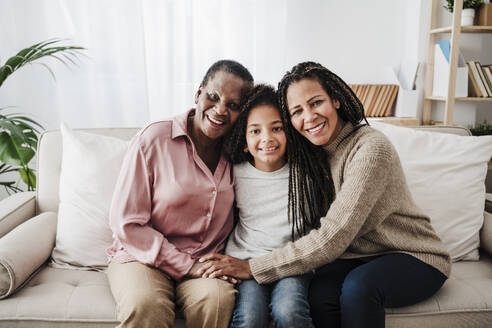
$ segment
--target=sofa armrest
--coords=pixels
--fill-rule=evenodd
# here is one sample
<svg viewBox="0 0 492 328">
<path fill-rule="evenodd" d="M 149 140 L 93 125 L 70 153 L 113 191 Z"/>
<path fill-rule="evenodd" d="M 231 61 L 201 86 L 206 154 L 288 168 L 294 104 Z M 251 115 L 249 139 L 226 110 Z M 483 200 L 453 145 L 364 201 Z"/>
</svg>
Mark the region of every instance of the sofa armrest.
<svg viewBox="0 0 492 328">
<path fill-rule="evenodd" d="M 7 297 L 29 280 L 30 276 L 49 258 L 55 243 L 57 219 L 56 213 L 52 212 L 45 212 L 21 224 L 0 239 L 0 299 Z"/>
<path fill-rule="evenodd" d="M 492 194 L 486 194 L 486 203 L 484 215 L 484 220 L 482 228 L 480 232 L 480 240 L 481 248 L 491 255 L 492 255 L 492 211 L 490 203 L 492 200 Z"/>
<path fill-rule="evenodd" d="M 0 238 L 6 234 L 14 228 L 28 219 L 32 218 L 35 214 L 35 192 L 20 192 L 12 195 L 0 201 Z"/>
</svg>

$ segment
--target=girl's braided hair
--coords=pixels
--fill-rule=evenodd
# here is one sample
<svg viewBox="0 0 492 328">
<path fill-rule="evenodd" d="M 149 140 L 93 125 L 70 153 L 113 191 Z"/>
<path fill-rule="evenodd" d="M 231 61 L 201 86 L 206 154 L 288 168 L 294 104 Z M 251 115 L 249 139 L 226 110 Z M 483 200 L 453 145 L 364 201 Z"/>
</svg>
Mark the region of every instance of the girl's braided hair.
<svg viewBox="0 0 492 328">
<path fill-rule="evenodd" d="M 320 224 L 320 218 L 325 216 L 335 197 L 335 192 L 327 155 L 323 148 L 315 145 L 310 142 L 292 127 L 286 96 L 290 85 L 303 79 L 312 79 L 318 81 L 331 99 L 339 101 L 340 107 L 337 111 L 339 118 L 356 126 L 363 120 L 367 123 L 364 113 L 363 105 L 352 90 L 342 79 L 320 64 L 313 62 L 303 62 L 295 66 L 283 76 L 278 85 L 278 92 L 282 118 L 290 151 L 287 152 L 288 162 L 290 166 L 289 183 L 289 217 L 293 217 L 293 234 L 296 230 L 301 236 L 307 233 L 306 227 L 318 228 Z"/>
</svg>

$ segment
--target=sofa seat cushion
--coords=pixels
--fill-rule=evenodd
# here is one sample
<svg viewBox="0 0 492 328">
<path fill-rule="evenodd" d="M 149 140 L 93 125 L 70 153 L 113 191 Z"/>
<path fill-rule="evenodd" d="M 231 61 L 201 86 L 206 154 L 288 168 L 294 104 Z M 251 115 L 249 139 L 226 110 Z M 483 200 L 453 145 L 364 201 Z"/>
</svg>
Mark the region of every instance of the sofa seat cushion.
<svg viewBox="0 0 492 328">
<path fill-rule="evenodd" d="M 105 274 L 100 272 L 75 270 L 59 269 L 44 266 L 32 280 L 19 291 L 10 297 L 2 301 L 0 305 L 0 327 L 2 322 L 10 319 L 32 321 L 34 327 L 40 327 L 39 322 L 50 322 L 47 326 L 82 327 L 94 326 L 101 327 L 113 327 L 117 325 L 115 305 Z"/>
<path fill-rule="evenodd" d="M 448 328 L 457 327 L 489 327 L 492 320 L 492 258 L 482 252 L 480 261 L 465 261 L 453 263 L 451 275 L 440 290 L 432 297 L 420 303 L 406 307 L 386 309 L 388 314 L 387 327 L 397 327 L 401 328 L 412 327 L 444 327 Z"/>
<path fill-rule="evenodd" d="M 15 327 L 113 327 L 117 325 L 115 305 L 105 274 L 101 272 L 58 269 L 44 266 L 25 287 L 8 298 L 0 301 L 0 327 L 12 327 L 16 321 Z M 447 280 L 442 289 L 428 300 L 408 307 L 387 309 L 387 328 L 426 327 L 489 327 L 492 320 L 492 259 L 488 256 L 482 255 L 481 260 L 477 262 L 464 261 L 453 264 L 451 278 Z M 183 323 L 181 318 L 175 323 L 175 327 L 182 327 Z M 18 324 L 19 319 L 24 324 Z"/>
<path fill-rule="evenodd" d="M 43 327 L 49 328 L 56 327 L 84 328 L 89 327 L 114 327 L 119 324 L 116 318 L 116 307 L 105 272 L 78 270 L 55 268 L 44 265 L 40 270 L 21 290 L 7 298 L 0 301 L 0 328 L 6 327 L 10 328 L 15 326 L 21 328 L 34 327 L 38 328 Z M 174 328 L 184 328 L 184 321 L 179 314 L 174 324 Z"/>
</svg>

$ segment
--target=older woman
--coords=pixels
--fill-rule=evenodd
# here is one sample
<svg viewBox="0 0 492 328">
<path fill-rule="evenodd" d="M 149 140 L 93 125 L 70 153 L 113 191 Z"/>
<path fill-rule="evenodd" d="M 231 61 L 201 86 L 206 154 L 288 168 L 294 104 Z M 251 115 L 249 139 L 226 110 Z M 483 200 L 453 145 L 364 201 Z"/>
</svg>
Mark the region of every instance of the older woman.
<svg viewBox="0 0 492 328">
<path fill-rule="evenodd" d="M 203 255 L 223 251 L 225 241 L 233 226 L 232 206 L 234 198 L 230 163 L 222 156 L 222 143 L 224 135 L 231 129 L 239 114 L 243 97 L 253 85 L 253 78 L 247 69 L 237 62 L 224 60 L 211 65 L 195 95 L 196 108 L 172 119 L 153 123 L 141 130 L 132 140 L 122 166 L 110 212 L 110 225 L 113 231 L 114 243 L 108 251 L 110 262 L 107 273 L 111 289 L 117 304 L 117 315 L 122 327 L 169 327 L 173 325 L 175 314 L 175 303 L 183 310 L 187 327 L 228 327 L 236 292 L 232 282 L 236 279 L 203 279 L 197 272 L 202 264 L 196 261 Z"/>
<path fill-rule="evenodd" d="M 297 197 L 290 205 L 291 211 L 307 214 L 312 219 L 316 219 L 316 209 L 321 209 L 324 217 L 318 218 L 318 227 L 296 241 L 263 256 L 246 261 L 219 254 L 205 256 L 201 261 L 211 261 L 199 271 L 205 272 L 204 276 L 231 275 L 243 279 L 254 279 L 260 283 L 266 283 L 316 270 L 309 291 L 312 317 L 316 327 L 385 327 L 385 307 L 406 306 L 428 298 L 442 286 L 451 270 L 450 257 L 430 223 L 430 219 L 415 204 L 408 188 L 398 155 L 389 140 L 383 134 L 360 122 L 365 119 L 363 106 L 349 87 L 336 75 L 321 65 L 313 62 L 305 62 L 297 65 L 285 75 L 279 84 L 280 101 L 289 147 L 293 147 L 293 154 L 288 159 L 291 166 L 290 187 Z"/>
</svg>

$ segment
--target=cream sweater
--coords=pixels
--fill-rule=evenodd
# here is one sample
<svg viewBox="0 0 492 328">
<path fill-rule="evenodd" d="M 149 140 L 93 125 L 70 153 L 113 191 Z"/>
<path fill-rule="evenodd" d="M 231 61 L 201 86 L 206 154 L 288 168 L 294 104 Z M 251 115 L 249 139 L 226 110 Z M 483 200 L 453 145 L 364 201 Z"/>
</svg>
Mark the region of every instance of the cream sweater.
<svg viewBox="0 0 492 328">
<path fill-rule="evenodd" d="M 225 253 L 241 259 L 248 259 L 258 257 L 269 253 L 273 250 L 283 246 L 291 240 L 292 228 L 288 218 L 288 198 L 289 168 L 287 164 L 275 171 L 271 172 L 260 171 L 247 161 L 234 166 L 234 184 L 236 205 L 239 211 L 239 219 L 228 240 Z"/>
<path fill-rule="evenodd" d="M 339 258 L 359 258 L 397 252 L 409 254 L 434 267 L 449 277 L 451 266 L 450 257 L 430 223 L 430 219 L 416 206 L 408 188 L 398 155 L 391 143 L 383 134 L 368 126 L 364 126 L 356 130 L 351 123 L 346 123 L 335 140 L 326 147 L 335 188 L 336 196 L 325 217 L 321 218 L 321 227 L 294 242 L 289 242 L 285 247 L 277 249 L 266 255 L 249 260 L 253 276 L 260 283 L 269 283 L 288 276 L 299 275 L 320 267 Z"/>
</svg>

